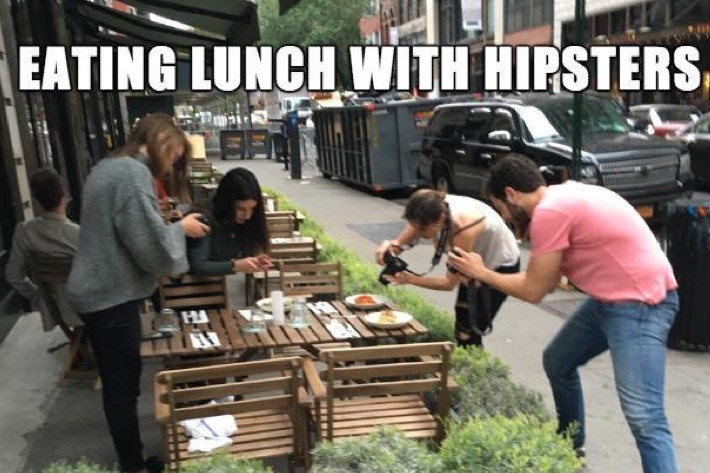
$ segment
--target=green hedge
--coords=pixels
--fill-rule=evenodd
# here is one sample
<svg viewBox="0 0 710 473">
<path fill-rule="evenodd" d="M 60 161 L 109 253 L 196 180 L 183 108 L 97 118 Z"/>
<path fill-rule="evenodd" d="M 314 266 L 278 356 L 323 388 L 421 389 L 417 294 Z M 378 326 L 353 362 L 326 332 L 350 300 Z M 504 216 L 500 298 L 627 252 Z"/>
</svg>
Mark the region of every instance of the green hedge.
<svg viewBox="0 0 710 473">
<path fill-rule="evenodd" d="M 468 473 L 472 472 L 489 473 L 574 473 L 580 470 L 582 465 L 572 449 L 572 439 L 557 434 L 555 425 L 550 422 L 543 422 L 532 417 L 520 415 L 510 419 L 502 416 L 490 417 L 486 419 L 473 419 L 465 423 L 455 425 L 449 430 L 440 450 L 440 457 L 447 473 Z"/>
<path fill-rule="evenodd" d="M 313 473 L 443 473 L 440 457 L 429 451 L 425 444 L 406 438 L 402 432 L 391 427 L 382 427 L 379 431 L 368 436 L 355 438 L 336 443 L 322 442 L 316 446 L 313 452 Z"/>
<path fill-rule="evenodd" d="M 187 462 L 181 465 L 181 473 L 274 473 L 271 469 L 265 466 L 261 461 L 245 460 L 240 460 L 223 453 L 212 456 L 204 459 Z M 109 469 L 100 466 L 83 459 L 75 463 L 70 463 L 65 461 L 61 461 L 53 464 L 42 470 L 42 473 L 118 473 L 117 470 Z"/>
</svg>

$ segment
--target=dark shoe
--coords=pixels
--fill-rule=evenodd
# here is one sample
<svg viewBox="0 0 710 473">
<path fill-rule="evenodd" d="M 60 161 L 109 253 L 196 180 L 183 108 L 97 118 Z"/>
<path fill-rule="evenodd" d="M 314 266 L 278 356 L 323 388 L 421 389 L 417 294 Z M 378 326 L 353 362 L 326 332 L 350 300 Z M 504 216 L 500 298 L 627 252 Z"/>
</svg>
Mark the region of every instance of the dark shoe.
<svg viewBox="0 0 710 473">
<path fill-rule="evenodd" d="M 162 473 L 165 469 L 165 464 L 161 458 L 157 456 L 152 456 L 145 460 L 145 466 L 146 470 L 150 473 Z"/>
<path fill-rule="evenodd" d="M 574 450 L 577 457 L 581 459 L 586 457 L 586 449 L 585 451 L 584 447 L 579 447 Z"/>
</svg>

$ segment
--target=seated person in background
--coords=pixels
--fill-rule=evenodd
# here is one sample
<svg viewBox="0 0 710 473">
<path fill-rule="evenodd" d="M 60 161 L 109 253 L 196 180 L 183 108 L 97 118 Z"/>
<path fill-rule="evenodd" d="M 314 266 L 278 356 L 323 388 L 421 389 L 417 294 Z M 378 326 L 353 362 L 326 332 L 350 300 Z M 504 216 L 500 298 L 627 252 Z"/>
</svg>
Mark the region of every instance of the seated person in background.
<svg viewBox="0 0 710 473">
<path fill-rule="evenodd" d="M 32 302 L 33 306 L 39 305 L 45 330 L 51 330 L 56 325 L 46 310 L 38 300 L 38 286 L 30 279 L 29 264 L 31 254 L 38 254 L 57 257 L 74 257 L 78 242 L 79 226 L 68 219 L 66 213 L 68 199 L 60 176 L 52 168 L 44 168 L 32 176 L 30 184 L 32 195 L 38 201 L 44 212 L 36 218 L 18 224 L 14 234 L 12 247 L 6 269 L 6 279 L 17 292 Z M 66 321 L 69 326 L 82 324 L 69 305 L 64 293 L 55 295 L 61 313 L 67 317 Z"/>
<path fill-rule="evenodd" d="M 188 241 L 188 258 L 192 275 L 218 276 L 236 273 L 251 273 L 268 270 L 272 265 L 267 253 L 270 247 L 261 187 L 253 173 L 243 168 L 236 168 L 229 171 L 222 179 L 209 207 L 202 212 L 209 218 L 209 224 L 213 229 L 204 239 Z"/>
</svg>

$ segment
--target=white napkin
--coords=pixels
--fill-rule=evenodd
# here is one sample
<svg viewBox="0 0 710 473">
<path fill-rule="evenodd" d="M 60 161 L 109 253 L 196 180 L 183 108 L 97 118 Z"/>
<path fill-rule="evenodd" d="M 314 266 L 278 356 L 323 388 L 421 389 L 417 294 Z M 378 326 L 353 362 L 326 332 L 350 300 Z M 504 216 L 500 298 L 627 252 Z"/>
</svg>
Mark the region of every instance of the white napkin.
<svg viewBox="0 0 710 473">
<path fill-rule="evenodd" d="M 338 339 L 359 338 L 360 336 L 354 329 L 353 327 L 346 323 L 340 322 L 333 319 L 331 322 L 324 325 L 334 338 Z"/>
<path fill-rule="evenodd" d="M 217 335 L 215 332 L 206 332 L 206 335 L 209 340 L 205 340 L 205 335 L 201 332 L 191 332 L 190 335 L 193 347 L 198 348 L 209 348 L 222 346 Z"/>
<path fill-rule="evenodd" d="M 183 311 L 182 314 L 183 320 L 185 324 L 209 323 L 209 320 L 205 310 L 193 311 Z"/>
<path fill-rule="evenodd" d="M 251 319 L 252 311 L 247 309 L 242 309 L 244 310 L 238 310 L 238 313 L 248 321 L 251 322 Z M 265 322 L 269 322 L 273 320 L 273 316 L 272 315 L 268 313 L 264 313 L 264 320 Z"/>
<path fill-rule="evenodd" d="M 321 312 L 327 314 L 339 315 L 339 311 L 328 302 L 326 301 L 321 301 L 315 303 L 316 308 Z"/>
<path fill-rule="evenodd" d="M 191 437 L 188 446 L 188 452 L 208 452 L 218 448 L 232 444 L 231 436 L 235 435 L 238 429 L 233 415 L 222 415 L 204 418 L 190 419 L 180 422 L 187 436 Z M 217 404 L 214 400 L 209 405 Z"/>
</svg>

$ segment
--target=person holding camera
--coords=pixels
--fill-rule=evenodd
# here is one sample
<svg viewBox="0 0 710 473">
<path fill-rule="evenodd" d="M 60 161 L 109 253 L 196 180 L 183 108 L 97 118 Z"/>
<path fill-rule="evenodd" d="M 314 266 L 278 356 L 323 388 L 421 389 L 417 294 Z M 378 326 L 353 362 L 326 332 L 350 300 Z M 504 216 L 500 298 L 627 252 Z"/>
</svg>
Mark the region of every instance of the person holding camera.
<svg viewBox="0 0 710 473">
<path fill-rule="evenodd" d="M 484 257 L 486 267 L 498 272 L 507 273 L 518 272 L 520 254 L 515 237 L 497 212 L 485 203 L 469 197 L 450 195 L 430 189 L 422 189 L 412 194 L 407 203 L 404 214 L 407 224 L 396 240 L 387 240 L 381 243 L 376 252 L 376 263 L 386 266 L 382 278 L 384 283 L 409 284 L 434 290 L 449 291 L 459 287 L 455 308 L 456 320 L 455 336 L 459 345 L 482 345 L 482 336 L 490 329 L 493 319 L 507 296 L 503 293 L 461 277 L 452 267 L 443 277 L 426 276 L 434 267 L 447 249 L 455 247 L 476 251 Z M 433 241 L 436 251 L 431 269 L 423 274 L 417 274 L 397 264 L 399 254 L 422 238 Z"/>
<path fill-rule="evenodd" d="M 543 352 L 543 367 L 549 379 L 557 411 L 560 433 L 566 433 L 571 425 L 574 445 L 580 455 L 585 441 L 584 400 L 578 368 L 609 349 L 611 356 L 614 378 L 622 410 L 636 441 L 645 473 L 674 473 L 678 471 L 672 435 L 664 410 L 664 377 L 667 339 L 678 309 L 677 283 L 670 263 L 645 221 L 625 199 L 606 188 L 574 182 L 548 186 L 535 163 L 526 156 L 511 155 L 497 162 L 491 169 L 488 191 L 492 201 L 504 218 L 521 227 L 530 226 L 531 256 L 526 272 L 503 275 L 488 270 L 482 255 L 472 252 L 448 253 L 449 263 L 464 275 L 527 302 L 538 303 L 548 293 L 554 291 L 562 274 L 566 276 L 582 291 L 590 296 L 567 320 Z"/>
</svg>

